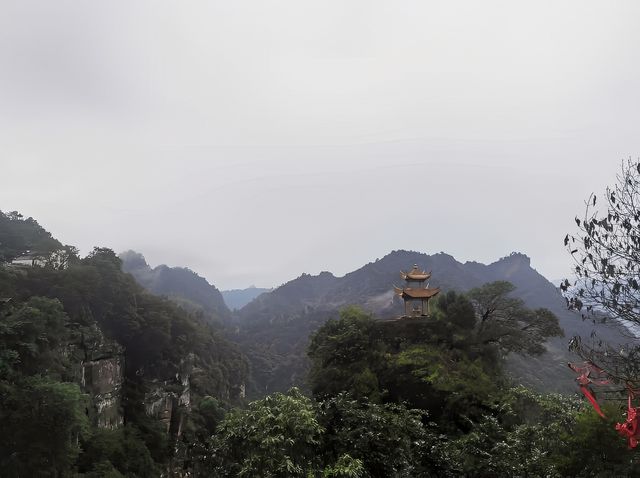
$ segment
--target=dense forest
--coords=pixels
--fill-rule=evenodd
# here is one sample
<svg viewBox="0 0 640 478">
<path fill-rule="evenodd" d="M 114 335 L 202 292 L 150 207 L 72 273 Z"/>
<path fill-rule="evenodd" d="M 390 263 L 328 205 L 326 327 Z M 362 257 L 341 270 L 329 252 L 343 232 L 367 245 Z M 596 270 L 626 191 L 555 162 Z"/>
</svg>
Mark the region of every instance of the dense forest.
<svg viewBox="0 0 640 478">
<path fill-rule="evenodd" d="M 635 454 L 615 432 L 614 422 L 620 415 L 620 404 L 614 400 L 604 407 L 607 418 L 603 419 L 574 394 L 540 393 L 516 383 L 506 369 L 506 358 L 515 355 L 526 359 L 543 355 L 549 339 L 564 335 L 557 316 L 545 307 L 532 307 L 513 294 L 514 286 L 506 281 L 492 281 L 459 293 L 450 289 L 437 296 L 430 318 L 383 320 L 359 306 L 342 306 L 338 315 L 318 308 L 304 344 L 309 366 L 300 370 L 303 387 L 263 394 L 254 386 L 254 401 L 245 399 L 247 383 L 264 383 L 246 356 L 257 353 L 237 338 L 237 321 L 219 300 L 219 292 L 188 271 L 152 271 L 138 256 L 137 281 L 122 269 L 122 260 L 110 249 L 96 248 L 82 259 L 75 248 L 62 245 L 33 220 L 14 213 L 0 213 L 0 418 L 4 426 L 0 441 L 0 468 L 4 477 L 76 477 L 243 476 L 247 477 L 578 476 L 627 476 L 640 473 Z M 146 290 L 168 282 L 194 281 L 201 296 L 156 289 L 157 296 Z M 13 260 L 30 250 L 43 259 L 38 265 L 24 265 Z"/>
<path fill-rule="evenodd" d="M 195 452 L 193 444 L 205 441 L 212 431 L 211 424 L 224 409 L 241 402 L 248 369 L 245 359 L 236 346 L 228 342 L 204 315 L 190 312 L 145 291 L 132 277 L 121 270 L 121 261 L 111 250 L 96 248 L 85 258 L 79 258 L 71 247 L 65 249 L 32 219 L 25 219 L 14 213 L 0 215 L 1 234 L 12 241 L 0 244 L 0 253 L 5 261 L 0 270 L 0 402 L 3 432 L 0 444 L 0 468 L 3 476 L 121 476 L 156 477 L 164 470 L 184 467 Z M 43 257 L 65 256 L 64 261 L 47 261 L 43 267 L 12 265 L 11 261 L 23 251 L 37 251 Z"/>
</svg>

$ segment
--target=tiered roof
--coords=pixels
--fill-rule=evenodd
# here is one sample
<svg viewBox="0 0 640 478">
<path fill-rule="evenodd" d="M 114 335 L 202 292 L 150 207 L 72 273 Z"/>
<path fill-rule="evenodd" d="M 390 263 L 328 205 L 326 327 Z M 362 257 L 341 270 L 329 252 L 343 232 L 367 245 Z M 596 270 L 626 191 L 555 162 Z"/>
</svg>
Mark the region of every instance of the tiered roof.
<svg viewBox="0 0 640 478">
<path fill-rule="evenodd" d="M 431 272 L 421 271 L 415 263 L 413 267 L 410 272 L 405 272 L 401 271 L 400 274 L 402 279 L 409 281 L 415 281 L 422 282 L 429 279 L 431 276 Z"/>
<path fill-rule="evenodd" d="M 435 296 L 440 292 L 440 288 L 429 288 L 427 283 L 427 287 L 406 287 L 402 288 L 394 286 L 394 290 L 396 294 L 406 300 L 409 299 L 429 299 Z M 413 268 L 408 272 L 401 271 L 400 275 L 406 282 L 417 282 L 421 283 L 427 280 L 431 277 L 431 272 L 427 272 L 419 269 L 417 265 L 414 264 Z"/>
<path fill-rule="evenodd" d="M 395 293 L 400 296 L 404 298 L 417 299 L 427 299 L 431 298 L 435 296 L 440 292 L 440 288 L 402 288 L 394 287 Z"/>
</svg>

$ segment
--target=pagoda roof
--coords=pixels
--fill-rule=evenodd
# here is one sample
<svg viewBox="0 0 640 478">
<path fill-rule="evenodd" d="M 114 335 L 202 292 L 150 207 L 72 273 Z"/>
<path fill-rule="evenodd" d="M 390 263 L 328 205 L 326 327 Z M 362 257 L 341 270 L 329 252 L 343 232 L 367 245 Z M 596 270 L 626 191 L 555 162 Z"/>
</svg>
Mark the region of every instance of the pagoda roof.
<svg viewBox="0 0 640 478">
<path fill-rule="evenodd" d="M 413 267 L 410 272 L 405 272 L 401 271 L 400 274 L 402 279 L 406 280 L 417 281 L 425 281 L 431 277 L 431 272 L 421 271 L 415 263 Z"/>
<path fill-rule="evenodd" d="M 404 298 L 423 299 L 427 299 L 436 296 L 440 292 L 440 288 L 402 288 L 394 287 L 396 294 Z"/>
</svg>

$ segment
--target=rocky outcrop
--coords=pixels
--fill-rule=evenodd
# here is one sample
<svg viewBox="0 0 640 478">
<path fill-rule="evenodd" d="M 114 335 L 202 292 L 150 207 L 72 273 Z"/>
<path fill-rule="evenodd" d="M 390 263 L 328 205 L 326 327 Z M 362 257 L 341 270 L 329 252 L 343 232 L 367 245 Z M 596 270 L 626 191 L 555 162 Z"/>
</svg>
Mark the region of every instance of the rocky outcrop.
<svg viewBox="0 0 640 478">
<path fill-rule="evenodd" d="M 86 411 L 92 421 L 97 427 L 112 429 L 122 426 L 124 421 L 122 406 L 122 399 L 125 361 L 124 350 L 117 342 L 107 339 L 97 325 L 82 330 L 80 343 L 71 346 L 70 352 L 76 357 L 78 381 L 84 391 L 89 397 L 89 405 Z"/>
<path fill-rule="evenodd" d="M 194 357 L 192 353 L 180 363 L 179 371 L 169 380 L 152 379 L 147 381 L 148 391 L 145 395 L 144 402 L 145 410 L 148 415 L 156 418 L 164 425 L 167 432 L 172 436 L 177 437 L 181 435 L 186 416 L 191 410 L 191 398 L 190 379 L 193 369 Z"/>
<path fill-rule="evenodd" d="M 89 394 L 92 407 L 89 414 L 98 427 L 112 429 L 117 428 L 123 424 L 122 403 L 122 386 L 124 377 L 123 372 L 124 359 L 120 354 L 95 360 L 87 361 L 82 364 L 82 375 L 81 384 L 84 390 Z"/>
<path fill-rule="evenodd" d="M 124 424 L 123 403 L 125 372 L 125 350 L 117 342 L 107 339 L 97 325 L 83 329 L 79 342 L 69 346 L 68 353 L 75 366 L 76 379 L 89 398 L 87 413 L 93 424 L 101 428 L 116 429 Z M 180 361 L 177 367 L 144 369 L 135 370 L 136 379 L 139 379 L 144 391 L 143 405 L 147 414 L 162 423 L 167 433 L 175 438 L 181 436 L 186 419 L 192 408 L 192 382 L 203 371 L 195 366 L 195 356 L 191 354 Z M 237 401 L 244 398 L 244 382 L 236 385 L 231 385 L 225 394 L 225 399 Z"/>
</svg>

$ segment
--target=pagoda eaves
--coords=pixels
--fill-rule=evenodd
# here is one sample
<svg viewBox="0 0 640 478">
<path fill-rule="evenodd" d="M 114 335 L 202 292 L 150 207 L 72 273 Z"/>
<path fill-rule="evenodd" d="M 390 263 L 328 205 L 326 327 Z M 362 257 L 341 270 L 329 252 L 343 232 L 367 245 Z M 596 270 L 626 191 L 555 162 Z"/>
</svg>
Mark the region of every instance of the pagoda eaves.
<svg viewBox="0 0 640 478">
<path fill-rule="evenodd" d="M 431 298 L 435 296 L 440 292 L 440 288 L 402 288 L 394 287 L 395 293 L 403 298 L 420 299 L 427 299 Z"/>
<path fill-rule="evenodd" d="M 413 281 L 422 282 L 429 279 L 431 276 L 431 272 L 427 272 L 419 269 L 417 265 L 414 265 L 410 272 L 405 272 L 401 271 L 400 274 L 402 279 L 408 281 Z"/>
<path fill-rule="evenodd" d="M 414 265 L 410 272 L 401 272 L 401 276 L 406 282 L 406 286 L 402 288 L 394 286 L 394 292 L 404 300 L 405 312 L 404 317 L 427 317 L 430 315 L 429 310 L 429 301 L 440 292 L 440 288 L 429 288 L 427 283 L 426 287 L 422 284 L 431 277 L 431 273 L 419 269 L 417 265 Z"/>
</svg>

